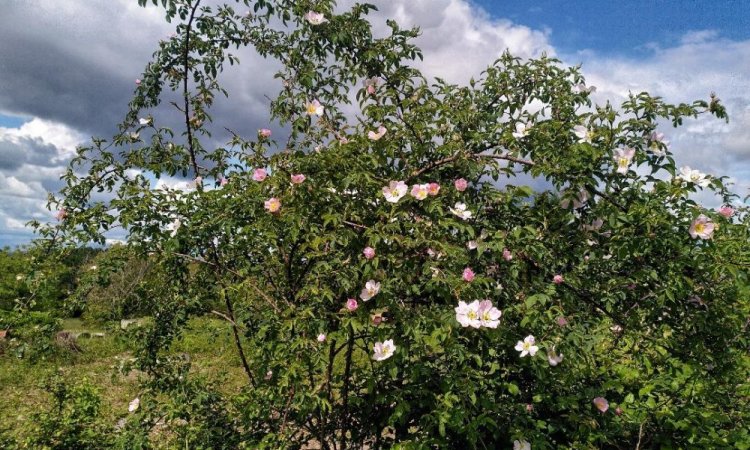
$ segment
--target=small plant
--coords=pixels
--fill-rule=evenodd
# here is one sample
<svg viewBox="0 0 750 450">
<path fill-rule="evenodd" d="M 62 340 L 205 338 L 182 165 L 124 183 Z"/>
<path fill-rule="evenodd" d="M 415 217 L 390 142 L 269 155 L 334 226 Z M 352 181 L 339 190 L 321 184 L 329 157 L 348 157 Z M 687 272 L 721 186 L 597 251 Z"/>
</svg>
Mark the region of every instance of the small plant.
<svg viewBox="0 0 750 450">
<path fill-rule="evenodd" d="M 53 397 L 49 409 L 34 415 L 31 422 L 32 429 L 25 443 L 26 448 L 38 448 L 54 450 L 90 450 L 107 448 L 111 446 L 112 440 L 112 429 L 111 425 L 104 423 L 100 415 L 101 399 L 95 388 L 86 381 L 71 383 L 66 381 L 60 376 L 54 376 L 45 385 L 45 390 Z"/>
</svg>

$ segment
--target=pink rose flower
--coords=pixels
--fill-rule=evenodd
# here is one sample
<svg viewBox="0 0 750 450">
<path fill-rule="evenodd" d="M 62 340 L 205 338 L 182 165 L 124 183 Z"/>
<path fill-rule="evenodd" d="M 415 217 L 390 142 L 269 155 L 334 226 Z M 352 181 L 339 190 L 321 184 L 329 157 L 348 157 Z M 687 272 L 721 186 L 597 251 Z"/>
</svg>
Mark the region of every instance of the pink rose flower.
<svg viewBox="0 0 750 450">
<path fill-rule="evenodd" d="M 553 277 L 553 282 L 556 284 L 562 284 L 564 281 L 563 275 L 557 274 Z"/>
<path fill-rule="evenodd" d="M 503 259 L 507 261 L 511 261 L 513 258 L 513 256 L 511 252 L 506 248 L 504 249 L 503 250 L 502 255 Z"/>
<path fill-rule="evenodd" d="M 253 176 L 253 180 L 260 182 L 264 181 L 266 179 L 267 175 L 267 174 L 266 170 L 262 168 L 259 168 L 254 170 Z"/>
<path fill-rule="evenodd" d="M 558 326 L 563 327 L 567 325 L 568 324 L 568 320 L 563 316 L 561 316 L 556 318 L 556 322 Z"/>
<path fill-rule="evenodd" d="M 475 274 L 471 268 L 467 267 L 466 267 L 463 272 L 463 279 L 468 282 L 470 282 L 474 280 L 475 276 Z"/>
<path fill-rule="evenodd" d="M 607 400 L 605 398 L 601 397 L 595 397 L 597 398 L 593 399 L 593 403 L 598 410 L 602 413 L 606 413 L 609 408 L 609 404 Z"/>
<path fill-rule="evenodd" d="M 272 131 L 271 130 L 266 128 L 261 128 L 263 129 L 258 130 L 258 135 L 263 138 L 268 138 L 272 135 Z"/>
<path fill-rule="evenodd" d="M 722 216 L 728 219 L 734 215 L 735 211 L 732 207 L 728 205 L 724 205 L 718 209 L 718 213 Z"/>
<path fill-rule="evenodd" d="M 65 208 L 61 208 L 56 214 L 55 216 L 58 221 L 62 221 L 65 220 L 68 214 L 66 209 Z"/>
<path fill-rule="evenodd" d="M 220 186 L 222 186 L 222 187 L 227 185 L 229 181 L 227 178 L 223 178 L 222 176 L 219 181 Z"/>
<path fill-rule="evenodd" d="M 374 258 L 376 253 L 374 248 L 368 246 L 363 250 L 363 254 L 366 259 L 370 260 Z"/>
<path fill-rule="evenodd" d="M 690 236 L 694 239 L 698 238 L 705 239 L 711 239 L 716 227 L 716 225 L 706 216 L 701 214 L 693 221 L 689 229 Z"/>
<path fill-rule="evenodd" d="M 291 175 L 291 182 L 294 184 L 300 184 L 305 181 L 306 178 L 304 174 L 295 174 Z"/>
<path fill-rule="evenodd" d="M 135 82 L 136 85 L 140 85 L 141 84 L 141 80 L 140 79 L 136 79 Z"/>
<path fill-rule="evenodd" d="M 351 312 L 355 311 L 358 307 L 358 303 L 356 299 L 354 298 L 349 298 L 347 301 L 346 306 L 347 310 Z"/>
<path fill-rule="evenodd" d="M 460 192 L 462 192 L 466 190 L 468 186 L 468 182 L 464 179 L 460 178 L 456 180 L 455 179 L 454 184 L 455 188 Z"/>
<path fill-rule="evenodd" d="M 317 341 L 321 343 L 326 341 L 326 335 L 322 333 L 317 336 Z"/>
<path fill-rule="evenodd" d="M 427 188 L 429 196 L 434 196 L 438 195 L 440 189 L 440 185 L 437 183 L 429 183 Z"/>
<path fill-rule="evenodd" d="M 271 213 L 277 213 L 280 209 L 281 205 L 280 201 L 276 198 L 274 197 L 264 202 L 264 206 L 267 211 Z"/>
</svg>

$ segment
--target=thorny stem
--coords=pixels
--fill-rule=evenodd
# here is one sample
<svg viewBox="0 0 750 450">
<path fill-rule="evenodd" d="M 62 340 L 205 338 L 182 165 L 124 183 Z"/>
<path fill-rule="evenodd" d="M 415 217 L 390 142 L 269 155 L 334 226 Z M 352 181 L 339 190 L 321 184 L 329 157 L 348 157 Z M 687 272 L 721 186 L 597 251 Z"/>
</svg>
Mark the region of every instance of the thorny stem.
<svg viewBox="0 0 750 450">
<path fill-rule="evenodd" d="M 200 4 L 201 0 L 196 0 L 191 12 L 188 22 L 186 26 L 184 55 L 183 53 L 184 62 L 183 90 L 184 102 L 184 111 L 188 148 L 191 163 L 196 177 L 200 176 L 199 168 L 193 143 L 193 139 L 192 126 L 190 116 L 190 100 L 188 84 L 189 74 L 190 73 L 189 66 L 190 36 L 192 24 L 198 7 Z"/>
</svg>

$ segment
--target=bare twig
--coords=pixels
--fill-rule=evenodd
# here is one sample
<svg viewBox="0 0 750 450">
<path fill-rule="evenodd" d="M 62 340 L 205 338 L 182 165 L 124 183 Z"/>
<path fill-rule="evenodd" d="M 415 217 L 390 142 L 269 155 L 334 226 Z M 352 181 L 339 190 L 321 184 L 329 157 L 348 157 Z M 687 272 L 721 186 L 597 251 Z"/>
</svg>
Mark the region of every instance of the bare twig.
<svg viewBox="0 0 750 450">
<path fill-rule="evenodd" d="M 185 37 L 185 45 L 183 57 L 184 61 L 183 91 L 184 101 L 184 112 L 188 146 L 190 158 L 196 177 L 200 176 L 200 174 L 194 147 L 193 142 L 192 127 L 190 115 L 190 100 L 188 84 L 189 80 L 189 72 L 190 35 L 192 28 L 192 24 L 197 10 L 200 4 L 201 0 L 196 0 L 191 12 L 186 28 Z"/>
</svg>

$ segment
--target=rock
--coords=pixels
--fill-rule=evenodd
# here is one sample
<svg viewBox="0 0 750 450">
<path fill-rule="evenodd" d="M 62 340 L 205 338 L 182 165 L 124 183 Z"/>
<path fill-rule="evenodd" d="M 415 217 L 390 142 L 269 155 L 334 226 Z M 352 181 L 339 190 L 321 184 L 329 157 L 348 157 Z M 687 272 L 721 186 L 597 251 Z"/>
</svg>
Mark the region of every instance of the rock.
<svg viewBox="0 0 750 450">
<path fill-rule="evenodd" d="M 133 319 L 122 319 L 120 323 L 120 329 L 125 330 L 132 325 L 137 326 L 142 326 L 145 322 L 146 318 L 137 318 Z"/>
</svg>

